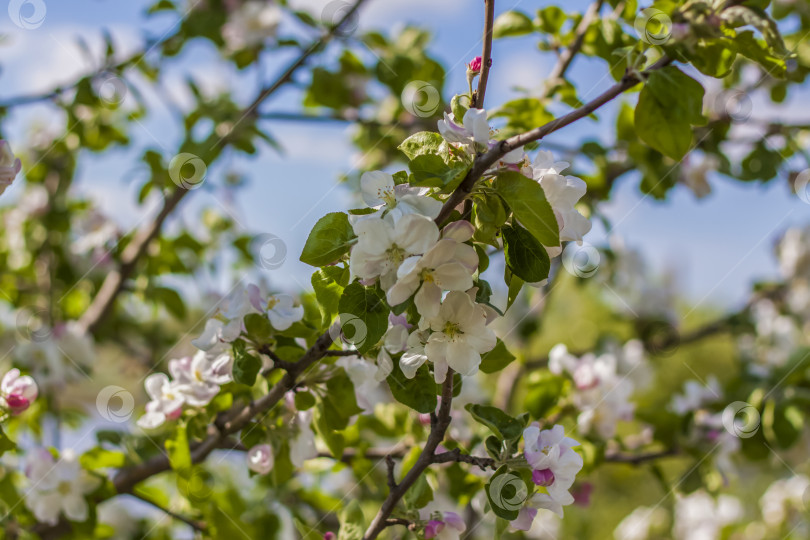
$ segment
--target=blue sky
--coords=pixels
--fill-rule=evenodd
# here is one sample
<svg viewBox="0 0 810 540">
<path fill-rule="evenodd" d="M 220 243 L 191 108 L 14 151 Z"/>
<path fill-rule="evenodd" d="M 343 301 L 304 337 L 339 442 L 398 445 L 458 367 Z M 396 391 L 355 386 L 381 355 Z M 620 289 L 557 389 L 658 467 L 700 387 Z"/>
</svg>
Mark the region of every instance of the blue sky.
<svg viewBox="0 0 810 540">
<path fill-rule="evenodd" d="M 674 271 L 680 286 L 691 298 L 705 304 L 740 304 L 752 280 L 777 275 L 771 252 L 775 236 L 791 224 L 807 222 L 810 208 L 791 193 L 785 180 L 776 179 L 768 185 L 743 185 L 711 174 L 712 195 L 698 202 L 685 187 L 675 188 L 666 204 L 641 196 L 637 178 L 627 177 L 619 183 L 612 199 L 602 209 L 626 243 L 643 250 L 655 269 Z M 266 148 L 257 158 L 228 157 L 210 170 L 208 187 L 195 193 L 177 219 L 192 226 L 204 205 L 230 212 L 246 230 L 270 233 L 280 236 L 288 246 L 287 262 L 267 276 L 276 287 L 291 290 L 308 286 L 309 269 L 296 261 L 310 227 L 326 212 L 357 206 L 354 195 L 336 183 L 339 175 L 352 169 L 356 153 L 349 143 L 346 125 L 277 123 L 268 126 L 288 151 L 283 157 Z M 80 35 L 98 51 L 103 27 L 111 31 L 123 53 L 136 50 L 144 33 L 159 37 L 173 22 L 169 17 L 147 22 L 142 13 L 147 2 L 100 0 L 45 1 L 47 11 L 43 24 L 35 30 L 20 30 L 0 11 L 0 30 L 8 36 L 0 45 L 0 98 L 47 89 L 93 68 L 80 54 L 74 37 Z M 361 17 L 361 27 L 391 30 L 409 22 L 431 29 L 435 35 L 431 50 L 448 69 L 447 96 L 466 89 L 464 62 L 479 53 L 483 15 L 479 3 L 462 0 L 370 0 Z M 123 226 L 132 226 L 142 219 L 145 210 L 134 205 L 138 174 L 133 172 L 135 154 L 117 151 L 85 160 L 79 173 L 79 189 L 98 200 L 108 214 L 119 216 Z M 539 88 L 554 62 L 553 56 L 539 52 L 533 38 L 496 41 L 488 104 L 497 104 L 517 95 L 513 87 Z M 164 85 L 165 97 L 182 105 L 181 80 L 189 73 L 205 88 L 229 88 L 246 102 L 257 85 L 255 75 L 247 77 L 224 65 L 208 43 L 197 43 L 176 60 Z M 136 147 L 153 146 L 170 154 L 181 133 L 156 95 L 156 113 L 135 128 Z M 549 136 L 548 141 L 570 146 L 583 137 L 609 137 L 616 107 L 611 104 L 600 111 L 601 124 L 586 120 Z M 577 58 L 570 72 L 585 100 L 593 97 L 611 84 L 601 61 Z M 47 106 L 40 105 L 14 111 L 7 123 L 6 136 L 22 145 L 31 126 L 55 124 L 55 117 Z M 755 117 L 809 119 L 798 103 L 809 94 L 806 89 L 790 95 L 783 106 L 774 109 L 754 97 Z M 251 181 L 232 201 L 217 187 L 230 167 L 246 174 Z M 301 93 L 290 86 L 274 96 L 268 110 L 297 110 Z M 264 60 L 264 80 L 270 80 L 289 57 L 280 53 Z M 498 12 L 516 7 L 530 13 L 551 2 L 532 2 L 498 3 Z M 300 0 L 291 4 L 321 12 L 327 0 Z M 597 246 L 604 241 L 607 232 L 598 224 L 586 239 Z M 222 288 L 221 277 L 213 276 L 201 288 Z M 586 1 L 564 2 L 565 10 L 582 9 Z M 16 187 L 7 192 L 6 202 L 14 199 Z"/>
</svg>

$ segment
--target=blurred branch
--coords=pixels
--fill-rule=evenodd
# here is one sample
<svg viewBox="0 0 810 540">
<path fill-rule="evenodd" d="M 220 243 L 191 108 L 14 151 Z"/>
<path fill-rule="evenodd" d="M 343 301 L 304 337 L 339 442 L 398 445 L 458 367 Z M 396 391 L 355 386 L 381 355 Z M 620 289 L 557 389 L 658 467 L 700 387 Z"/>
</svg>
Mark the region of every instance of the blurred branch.
<svg viewBox="0 0 810 540">
<path fill-rule="evenodd" d="M 435 451 L 443 439 L 451 420 L 450 413 L 453 394 L 453 370 L 449 369 L 442 387 L 441 402 L 438 413 L 431 413 L 431 430 L 423 449 L 413 466 L 398 485 L 390 491 L 377 514 L 369 526 L 362 540 L 374 540 L 386 527 L 387 520 L 397 504 L 409 489 L 429 466 L 435 462 L 436 455 Z"/>
<path fill-rule="evenodd" d="M 167 515 L 190 526 L 196 531 L 204 533 L 207 532 L 205 523 L 200 521 L 195 520 L 177 513 L 165 507 L 143 495 L 135 492 L 129 494 L 135 498 L 144 502 L 156 508 Z"/>
<path fill-rule="evenodd" d="M 162 209 L 151 223 L 138 232 L 123 252 L 118 269 L 108 274 L 90 305 L 79 320 L 79 328 L 92 333 L 109 312 L 122 288 L 123 284 L 132 274 L 137 264 L 146 251 L 149 244 L 160 232 L 163 224 L 190 190 L 180 187 L 165 197 Z M 240 121 L 249 116 L 256 116 L 259 105 L 287 82 L 291 80 L 292 75 L 307 62 L 310 57 L 332 38 L 341 26 L 350 19 L 366 0 L 356 0 L 352 8 L 345 12 L 340 21 L 306 49 L 270 84 L 263 88 L 258 95 L 243 112 Z M 214 147 L 222 143 L 227 143 L 228 139 L 224 136 Z"/>
<path fill-rule="evenodd" d="M 622 463 L 636 465 L 666 457 L 678 456 L 679 452 L 677 448 L 666 449 L 668 450 L 638 454 L 623 454 L 619 453 L 607 455 L 605 457 L 605 462 L 614 463 Z"/>
<path fill-rule="evenodd" d="M 483 38 L 482 61 L 477 90 L 473 98 L 473 106 L 479 109 L 483 108 L 489 72 L 492 64 L 492 57 L 491 59 L 494 20 L 494 0 L 485 0 L 485 21 Z"/>
<path fill-rule="evenodd" d="M 561 53 L 556 64 L 549 75 L 547 81 L 552 84 L 556 84 L 564 75 L 570 66 L 574 58 L 581 48 L 583 44 L 586 33 L 591 24 L 598 16 L 605 0 L 598 0 L 591 4 L 576 28 L 575 33 L 575 38 L 571 45 Z"/>
<path fill-rule="evenodd" d="M 471 464 L 476 466 L 485 471 L 488 469 L 496 470 L 496 462 L 494 459 L 487 457 L 479 457 L 461 453 L 460 449 L 456 448 L 454 450 L 435 455 L 433 462 L 436 463 L 447 463 L 454 462 Z"/>
</svg>

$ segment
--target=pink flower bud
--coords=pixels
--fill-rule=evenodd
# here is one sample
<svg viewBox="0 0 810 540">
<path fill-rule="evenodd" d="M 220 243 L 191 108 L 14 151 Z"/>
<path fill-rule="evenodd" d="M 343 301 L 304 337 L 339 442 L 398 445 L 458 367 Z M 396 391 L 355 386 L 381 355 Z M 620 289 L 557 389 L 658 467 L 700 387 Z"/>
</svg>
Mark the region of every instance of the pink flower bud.
<svg viewBox="0 0 810 540">
<path fill-rule="evenodd" d="M 550 469 L 545 469 L 543 470 L 534 470 L 532 474 L 532 480 L 536 485 L 546 487 L 551 485 L 554 483 L 555 477 L 553 473 Z"/>
<path fill-rule="evenodd" d="M 333 532 L 329 531 L 330 532 L 326 532 L 323 537 L 323 540 L 334 540 L 336 539 L 336 535 Z"/>
<path fill-rule="evenodd" d="M 21 376 L 19 370 L 14 368 L 5 375 L 0 383 L 0 393 L 5 401 L 7 407 L 12 414 L 18 414 L 27 409 L 36 398 L 38 394 L 38 390 L 35 380 L 29 376 Z"/>
<path fill-rule="evenodd" d="M 482 65 L 482 56 L 476 56 L 467 66 L 469 71 L 475 74 L 480 73 Z"/>
<path fill-rule="evenodd" d="M 427 539 L 431 539 L 437 536 L 445 527 L 445 523 L 441 521 L 437 520 L 431 520 L 425 525 L 424 538 Z"/>
<path fill-rule="evenodd" d="M 247 461 L 249 469 L 259 474 L 266 474 L 272 470 L 274 463 L 274 456 L 272 448 L 269 444 L 260 444 L 251 448 L 247 454 Z"/>
<path fill-rule="evenodd" d="M 573 489 L 571 493 L 574 499 L 574 504 L 585 507 L 590 504 L 590 500 L 591 494 L 593 490 L 593 485 L 589 482 L 585 482 L 580 484 Z"/>
</svg>

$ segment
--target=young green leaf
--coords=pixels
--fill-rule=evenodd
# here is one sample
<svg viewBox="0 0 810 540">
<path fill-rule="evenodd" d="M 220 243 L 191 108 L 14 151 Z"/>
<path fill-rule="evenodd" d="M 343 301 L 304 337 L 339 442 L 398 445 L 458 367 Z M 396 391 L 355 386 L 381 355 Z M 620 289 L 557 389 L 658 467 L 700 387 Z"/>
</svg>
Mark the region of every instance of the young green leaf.
<svg viewBox="0 0 810 540">
<path fill-rule="evenodd" d="M 411 160 L 418 156 L 428 154 L 438 154 L 439 148 L 444 141 L 440 134 L 435 132 L 423 131 L 414 134 L 410 136 L 397 147 Z"/>
<path fill-rule="evenodd" d="M 389 309 L 381 292 L 376 287 L 365 287 L 356 282 L 345 287 L 338 304 L 340 316 L 341 331 L 346 339 L 355 346 L 360 354 L 367 352 L 377 344 L 388 329 L 388 319 Z"/>
<path fill-rule="evenodd" d="M 524 228 L 516 224 L 510 226 L 504 226 L 501 230 L 504 243 L 504 253 L 506 263 L 513 273 L 528 283 L 536 283 L 547 279 L 550 269 L 550 258 L 545 248 Z"/>
<path fill-rule="evenodd" d="M 529 232 L 544 246 L 560 246 L 559 227 L 553 211 L 545 196 L 544 192 L 539 183 L 515 171 L 506 171 L 499 174 L 494 185 L 497 192 L 511 208 L 514 215 Z"/>
<path fill-rule="evenodd" d="M 341 212 L 335 212 L 328 214 L 320 219 L 313 228 L 305 244 L 300 260 L 305 263 L 314 266 L 323 266 L 333 263 L 350 250 L 351 241 L 355 236 L 346 214 Z"/>
<path fill-rule="evenodd" d="M 495 347 L 490 351 L 482 355 L 481 359 L 480 370 L 487 374 L 499 371 L 515 360 L 515 356 L 507 349 L 503 341 L 498 339 Z"/>
<path fill-rule="evenodd" d="M 498 38 L 520 36 L 530 33 L 535 29 L 532 21 L 528 16 L 521 12 L 512 10 L 502 13 L 495 19 L 493 29 L 493 38 Z"/>
</svg>

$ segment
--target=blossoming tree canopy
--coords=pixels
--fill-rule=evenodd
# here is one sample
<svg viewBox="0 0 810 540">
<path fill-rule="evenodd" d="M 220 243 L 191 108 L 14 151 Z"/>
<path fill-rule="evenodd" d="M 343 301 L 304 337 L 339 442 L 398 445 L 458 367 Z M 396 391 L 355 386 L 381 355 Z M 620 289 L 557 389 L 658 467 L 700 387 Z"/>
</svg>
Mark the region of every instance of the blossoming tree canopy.
<svg viewBox="0 0 810 540">
<path fill-rule="evenodd" d="M 766 203 L 751 218 L 757 232 L 733 231 L 755 247 L 774 237 L 774 279 L 757 282 L 731 313 L 688 299 L 613 232 L 626 217 L 610 211 L 619 182 L 653 199 L 672 201 L 682 191 L 720 198 L 719 173 L 741 190 L 752 182 L 778 184 L 801 205 L 810 204 L 809 121 L 768 113 L 808 92 L 810 17 L 802 0 L 593 1 L 580 12 L 568 5 L 510 9 L 487 0 L 473 26 L 470 9 L 441 24 L 463 48 L 482 48 L 472 59 L 432 45 L 430 30 L 445 8 L 409 6 L 414 24 L 375 28 L 364 17 L 373 0 L 327 2 L 319 13 L 281 0 L 147 1 L 145 32 L 134 54 L 113 31 L 79 47 L 93 68 L 48 90 L 0 97 L 0 223 L 0 360 L 0 491 L 4 538 L 321 538 L 330 540 L 503 538 L 752 539 L 808 537 L 810 494 L 805 446 L 810 322 L 810 228 L 761 225 Z M 289 230 L 249 232 L 237 195 L 253 188 L 239 167 L 301 143 L 288 124 L 307 126 L 307 162 L 255 167 L 275 187 L 260 209 Z M 345 123 L 357 155 L 340 180 L 354 204 L 310 188 L 316 154 L 331 145 L 325 125 Z M 110 155 L 140 214 L 126 220 L 118 200 L 100 205 L 80 179 Z M 16 36 L 38 39 L 57 10 L 51 1 L 10 2 L 8 12 Z M 217 85 L 184 72 L 210 61 Z M 58 121 L 42 123 L 21 112 L 35 104 Z M 531 69 L 543 84 L 526 90 L 522 73 Z M 291 241 L 302 223 L 313 225 L 299 240 Z M 524 64 L 521 48 L 541 58 Z"/>
</svg>

